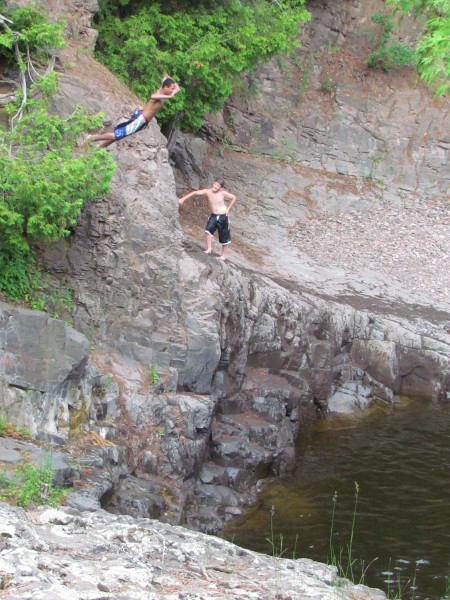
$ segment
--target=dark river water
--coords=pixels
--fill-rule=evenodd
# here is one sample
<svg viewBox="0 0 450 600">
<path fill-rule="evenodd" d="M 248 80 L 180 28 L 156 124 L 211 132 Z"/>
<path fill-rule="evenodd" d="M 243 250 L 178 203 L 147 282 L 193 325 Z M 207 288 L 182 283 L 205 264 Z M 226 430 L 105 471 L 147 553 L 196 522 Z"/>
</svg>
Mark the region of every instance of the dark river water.
<svg viewBox="0 0 450 600">
<path fill-rule="evenodd" d="M 389 408 L 377 407 L 355 416 L 329 416 L 300 434 L 297 447 L 297 467 L 292 476 L 269 485 L 262 494 L 257 506 L 251 507 L 244 516 L 232 521 L 224 532 L 225 537 L 244 547 L 269 554 L 280 553 L 289 558 L 307 557 L 322 562 L 329 562 L 333 552 L 346 573 L 350 574 L 347 556 L 350 547 L 353 578 L 357 584 L 364 570 L 364 584 L 382 589 L 392 598 L 431 600 L 450 599 L 450 402 L 434 403 L 421 400 L 402 399 L 401 403 Z"/>
</svg>

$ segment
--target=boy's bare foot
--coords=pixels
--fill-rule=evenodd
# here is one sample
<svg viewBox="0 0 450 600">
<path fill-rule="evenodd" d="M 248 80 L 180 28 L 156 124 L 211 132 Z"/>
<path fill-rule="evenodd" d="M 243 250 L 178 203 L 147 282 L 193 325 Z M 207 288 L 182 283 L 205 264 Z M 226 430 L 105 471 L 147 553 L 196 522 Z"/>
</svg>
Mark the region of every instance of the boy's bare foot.
<svg viewBox="0 0 450 600">
<path fill-rule="evenodd" d="M 211 250 L 204 250 L 203 252 L 206 254 L 211 254 Z"/>
<path fill-rule="evenodd" d="M 221 256 L 217 258 L 220 260 L 225 261 L 226 259 L 226 257 L 225 256 Z"/>
</svg>

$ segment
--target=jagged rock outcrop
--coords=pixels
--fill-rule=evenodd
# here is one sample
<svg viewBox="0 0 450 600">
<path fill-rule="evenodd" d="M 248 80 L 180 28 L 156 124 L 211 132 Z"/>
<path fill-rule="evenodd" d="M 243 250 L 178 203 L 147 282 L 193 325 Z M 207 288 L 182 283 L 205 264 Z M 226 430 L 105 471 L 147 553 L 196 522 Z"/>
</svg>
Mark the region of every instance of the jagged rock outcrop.
<svg viewBox="0 0 450 600">
<path fill-rule="evenodd" d="M 28 428 L 31 434 L 35 435 L 44 433 L 53 434 L 70 428 L 70 409 L 82 410 L 83 401 L 79 393 L 79 387 L 85 375 L 89 353 L 89 344 L 84 335 L 65 325 L 63 321 L 51 318 L 44 313 L 13 307 L 0 301 L 0 407 L 3 416 Z"/>
<path fill-rule="evenodd" d="M 449 352 L 445 332 L 430 324 L 422 323 L 420 332 L 404 319 L 393 319 L 323 300 L 305 293 L 295 294 L 267 278 L 239 273 L 217 261 L 209 274 L 208 301 L 215 300 L 217 308 L 213 345 L 221 350 L 215 352 L 207 346 L 200 350 L 214 358 L 184 376 L 180 362 L 181 381 L 192 390 L 198 384 L 202 393 L 173 393 L 174 378 L 159 365 L 161 380 L 151 385 L 144 367 L 127 355 L 102 349 L 95 358 L 113 379 L 120 380 L 120 409 L 118 388 L 96 372 L 90 374 L 90 393 L 86 393 L 87 383 L 75 379 L 67 400 L 55 394 L 50 415 L 69 414 L 66 421 L 55 421 L 49 431 L 44 422 L 31 422 L 41 435 L 57 428 L 60 434 L 70 434 L 70 414 L 74 423 L 83 416 L 82 430 L 90 429 L 128 448 L 128 468 L 136 474 L 123 481 L 123 458 L 111 460 L 122 467 L 114 470 L 105 455 L 86 464 L 104 468 L 105 474 L 99 482 L 97 474 L 84 476 L 89 502 L 78 488 L 67 500 L 70 505 L 84 507 L 109 506 L 112 510 L 136 516 L 157 516 L 175 523 L 187 523 L 208 531 L 221 529 L 221 520 L 239 513 L 243 505 L 254 499 L 254 485 L 259 479 L 286 473 L 294 464 L 294 440 L 302 423 L 326 411 L 329 400 L 336 411 L 353 405 L 363 407 L 376 400 L 392 402 L 395 394 L 412 393 L 435 398 L 443 397 L 448 389 Z M 31 413 L 25 420 L 17 417 L 16 422 L 30 426 Z M 19 361 L 8 346 L 11 365 Z M 199 282 L 191 282 L 196 284 L 197 298 L 201 299 Z M 38 320 L 48 317 L 27 311 Z M 9 373 L 5 373 L 5 385 L 9 382 Z M 212 259 L 201 257 L 206 264 Z"/>
</svg>

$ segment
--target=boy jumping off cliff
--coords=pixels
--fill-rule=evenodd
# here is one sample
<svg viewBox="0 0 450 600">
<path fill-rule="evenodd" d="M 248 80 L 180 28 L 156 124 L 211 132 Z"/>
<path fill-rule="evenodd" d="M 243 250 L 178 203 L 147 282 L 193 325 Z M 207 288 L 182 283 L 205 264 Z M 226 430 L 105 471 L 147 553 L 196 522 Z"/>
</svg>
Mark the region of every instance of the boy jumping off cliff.
<svg viewBox="0 0 450 600">
<path fill-rule="evenodd" d="M 161 87 L 154 93 L 150 97 L 144 108 L 136 110 L 129 120 L 116 126 L 113 132 L 107 132 L 102 134 L 90 135 L 86 138 L 86 142 L 91 142 L 104 141 L 99 147 L 104 148 L 123 138 L 133 134 L 145 128 L 151 120 L 161 109 L 167 99 L 171 98 L 180 91 L 180 86 L 166 73 L 162 79 Z"/>
<path fill-rule="evenodd" d="M 231 242 L 231 234 L 229 224 L 229 215 L 232 208 L 236 201 L 236 196 L 235 196 L 223 188 L 223 183 L 216 180 L 212 183 L 212 187 L 191 192 L 179 199 L 179 204 L 182 205 L 189 198 L 196 196 L 206 195 L 208 200 L 211 213 L 208 219 L 205 229 L 206 249 L 203 251 L 207 254 L 211 254 L 212 246 L 212 240 L 216 229 L 218 230 L 219 242 L 222 246 L 221 254 L 219 258 L 225 261 L 228 250 L 228 246 Z M 228 206 L 224 201 L 230 200 Z"/>
</svg>

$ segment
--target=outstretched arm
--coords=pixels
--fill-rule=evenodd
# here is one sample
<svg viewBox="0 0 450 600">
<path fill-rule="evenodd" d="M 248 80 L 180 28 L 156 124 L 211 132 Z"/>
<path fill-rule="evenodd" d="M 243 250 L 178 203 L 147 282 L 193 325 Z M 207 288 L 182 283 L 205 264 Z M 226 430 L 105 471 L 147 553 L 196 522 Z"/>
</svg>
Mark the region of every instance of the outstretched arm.
<svg viewBox="0 0 450 600">
<path fill-rule="evenodd" d="M 206 194 L 208 190 L 206 189 L 201 189 L 199 190 L 195 190 L 189 193 L 178 200 L 180 205 L 181 205 L 188 199 L 192 197 Z"/>
</svg>

